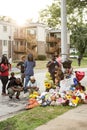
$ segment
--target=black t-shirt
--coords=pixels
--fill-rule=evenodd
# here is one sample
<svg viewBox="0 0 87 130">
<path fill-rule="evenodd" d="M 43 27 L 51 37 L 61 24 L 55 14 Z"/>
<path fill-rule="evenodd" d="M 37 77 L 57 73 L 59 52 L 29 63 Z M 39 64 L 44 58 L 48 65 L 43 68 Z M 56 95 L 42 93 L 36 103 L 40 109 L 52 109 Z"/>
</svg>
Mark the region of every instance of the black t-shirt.
<svg viewBox="0 0 87 130">
<path fill-rule="evenodd" d="M 47 63 L 47 67 L 49 63 L 50 65 L 48 68 L 48 69 L 51 74 L 55 72 L 55 66 L 58 66 L 59 68 L 59 64 L 55 59 L 54 61 L 50 61 Z"/>
<path fill-rule="evenodd" d="M 25 62 L 21 61 L 16 65 L 19 66 L 21 67 L 21 73 L 24 73 L 24 63 Z"/>
<path fill-rule="evenodd" d="M 11 80 L 8 84 L 7 89 L 13 87 L 17 87 L 18 86 L 22 87 L 23 86 L 21 82 L 19 83 L 16 82 L 16 80 Z"/>
</svg>

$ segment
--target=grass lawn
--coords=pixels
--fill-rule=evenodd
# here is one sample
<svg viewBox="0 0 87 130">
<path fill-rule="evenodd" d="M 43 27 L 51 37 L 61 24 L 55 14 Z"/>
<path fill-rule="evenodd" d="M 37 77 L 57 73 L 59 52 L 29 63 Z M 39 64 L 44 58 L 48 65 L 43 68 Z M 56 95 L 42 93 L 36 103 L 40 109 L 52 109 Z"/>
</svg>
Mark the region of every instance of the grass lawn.
<svg viewBox="0 0 87 130">
<path fill-rule="evenodd" d="M 46 65 L 48 61 L 36 61 L 36 65 L 35 69 L 46 69 Z M 87 58 L 83 58 L 81 62 L 81 64 L 80 68 L 86 68 L 87 66 Z M 75 68 L 79 68 L 77 59 L 73 59 L 73 58 L 69 60 L 72 60 L 72 67 Z"/>
<path fill-rule="evenodd" d="M 36 68 L 35 66 L 36 71 L 38 69 L 42 70 L 40 69 L 46 69 L 46 65 L 48 61 L 47 60 L 45 61 L 40 61 L 36 60 Z M 87 58 L 83 58 L 81 62 L 81 64 L 80 68 L 86 68 L 87 66 Z M 78 64 L 77 59 L 69 59 L 72 60 L 72 67 L 75 68 L 79 68 Z M 15 67 L 17 63 L 13 63 L 13 65 L 11 66 Z"/>
<path fill-rule="evenodd" d="M 87 58 L 83 58 L 81 62 L 81 66 L 80 67 L 78 66 L 78 62 L 77 59 L 71 59 L 72 61 L 72 66 L 73 68 L 86 68 L 87 66 Z"/>
<path fill-rule="evenodd" d="M 0 124 L 0 130 L 33 130 L 37 127 L 43 124 L 56 117 L 62 114 L 71 109 L 72 109 L 72 107 L 66 106 L 56 106 L 52 107 L 54 106 L 40 107 L 41 106 L 37 107 L 36 107 L 30 110 L 27 110 L 15 116 L 4 121 L 1 121 Z"/>
</svg>

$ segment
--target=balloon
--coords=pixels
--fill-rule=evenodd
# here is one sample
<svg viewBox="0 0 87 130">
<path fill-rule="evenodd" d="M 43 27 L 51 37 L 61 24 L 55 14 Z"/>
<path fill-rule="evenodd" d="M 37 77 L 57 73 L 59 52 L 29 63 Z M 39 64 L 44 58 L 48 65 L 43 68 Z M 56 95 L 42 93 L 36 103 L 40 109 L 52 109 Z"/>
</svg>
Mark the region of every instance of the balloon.
<svg viewBox="0 0 87 130">
<path fill-rule="evenodd" d="M 79 81 L 83 79 L 85 75 L 85 72 L 76 71 L 75 73 L 76 75 L 77 80 Z"/>
<path fill-rule="evenodd" d="M 75 78 L 73 79 L 74 85 L 77 85 L 78 83 L 77 79 Z"/>
</svg>

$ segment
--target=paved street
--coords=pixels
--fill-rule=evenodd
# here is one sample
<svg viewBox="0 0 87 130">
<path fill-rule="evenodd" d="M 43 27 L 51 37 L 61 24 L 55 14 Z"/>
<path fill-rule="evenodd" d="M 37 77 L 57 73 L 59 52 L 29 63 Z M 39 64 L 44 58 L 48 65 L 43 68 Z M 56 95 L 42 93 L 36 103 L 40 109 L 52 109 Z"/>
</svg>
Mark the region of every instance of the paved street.
<svg viewBox="0 0 87 130">
<path fill-rule="evenodd" d="M 25 105 L 27 104 L 28 98 L 28 94 L 25 96 L 23 92 L 21 92 L 20 99 L 21 100 L 17 100 L 15 97 L 15 95 L 12 100 L 8 98 L 10 97 L 6 96 L 2 96 L 1 93 L 1 88 L 3 87 L 0 87 L 0 116 L 0 120 L 2 120 L 14 115 L 15 114 L 20 111 L 25 109 Z M 45 77 L 45 71 L 41 71 L 43 72 L 39 71 L 38 73 L 38 70 L 35 74 L 35 77 L 37 81 L 38 86 L 39 86 L 41 92 L 45 90 L 43 82 Z M 17 75 L 17 77 L 20 77 L 20 75 Z M 0 86 L 2 85 L 0 80 Z"/>
<path fill-rule="evenodd" d="M 20 101 L 16 99 L 15 100 L 15 95 L 14 97 L 11 101 L 11 98 L 10 100 L 8 96 L 3 96 L 0 94 L 0 120 L 3 120 L 7 118 L 12 116 L 20 111 L 24 110 L 25 109 L 25 105 L 26 105 L 28 98 L 28 94 L 25 98 L 24 95 L 24 93 L 22 92 L 20 96 Z M 36 71 L 35 74 L 36 79 L 39 87 L 40 87 L 40 90 L 41 92 L 45 90 L 43 82 L 45 78 L 45 74 L 46 70 L 44 71 L 43 69 L 42 71 L 40 70 L 38 71 Z M 85 77 L 82 81 L 82 84 L 86 86 L 87 86 L 87 69 L 78 69 L 81 71 L 85 71 L 86 76 Z M 1 87 L 0 88 L 0 92 L 1 94 Z M 0 81 L 0 86 L 1 86 L 1 82 Z M 17 76 L 20 77 L 20 75 Z M 56 129 L 51 129 L 54 130 Z M 87 108 L 86 109 L 87 111 Z M 85 111 L 84 112 L 85 114 Z"/>
</svg>

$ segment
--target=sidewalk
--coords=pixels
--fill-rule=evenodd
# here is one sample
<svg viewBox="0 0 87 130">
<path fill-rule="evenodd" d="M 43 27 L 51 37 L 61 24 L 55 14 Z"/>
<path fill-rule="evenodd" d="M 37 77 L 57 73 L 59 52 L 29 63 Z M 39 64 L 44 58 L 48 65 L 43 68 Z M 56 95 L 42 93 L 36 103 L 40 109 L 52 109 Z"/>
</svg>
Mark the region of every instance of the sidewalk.
<svg viewBox="0 0 87 130">
<path fill-rule="evenodd" d="M 56 118 L 41 126 L 35 129 L 36 130 L 87 130 L 87 105 L 82 105 L 65 113 L 63 115 L 59 116 Z"/>
<path fill-rule="evenodd" d="M 38 130 L 78 130 L 76 129 L 83 130 L 87 130 L 87 105 L 82 105 L 78 107 L 72 110 L 71 110 L 60 116 L 59 116 L 56 118 L 41 126 L 35 129 Z M 25 106 L 27 102 L 28 96 L 25 98 L 23 97 L 23 93 L 21 93 L 20 97 L 20 101 L 19 101 L 14 97 L 11 101 L 8 96 L 3 96 L 0 94 L 0 121 L 8 118 L 15 115 L 16 114 L 20 111 L 20 112 L 24 110 L 25 108 Z M 44 91 L 45 88 L 44 87 L 43 82 L 45 77 L 45 73 L 46 71 L 42 70 L 44 71 L 36 71 L 35 74 L 36 79 L 38 82 L 39 87 L 40 85 L 40 90 L 43 91 Z M 79 71 L 84 71 L 86 75 L 81 82 L 83 82 L 81 83 L 87 87 L 87 69 L 81 68 L 83 69 L 79 69 Z M 0 92 L 1 94 L 1 87 L 0 88 Z M 1 82 L 0 81 L 0 86 L 1 86 Z M 20 76 L 19 74 L 18 76 Z"/>
</svg>

